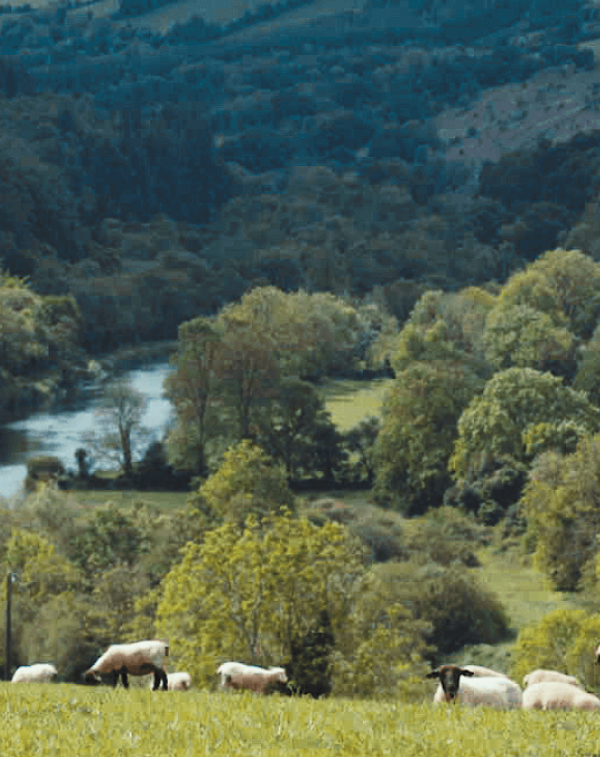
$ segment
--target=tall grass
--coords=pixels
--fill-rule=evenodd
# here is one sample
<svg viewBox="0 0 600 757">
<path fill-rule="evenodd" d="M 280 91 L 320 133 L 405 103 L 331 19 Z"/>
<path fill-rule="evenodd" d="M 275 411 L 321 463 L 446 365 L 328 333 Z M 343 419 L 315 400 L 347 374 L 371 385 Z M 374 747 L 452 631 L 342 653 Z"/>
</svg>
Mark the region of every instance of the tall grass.
<svg viewBox="0 0 600 757">
<path fill-rule="evenodd" d="M 580 757 L 598 754 L 600 720 L 595 713 L 507 712 L 457 706 L 434 707 L 429 701 L 419 705 L 385 701 L 294 699 L 196 692 L 184 693 L 90 689 L 70 685 L 20 686 L 0 685 L 0 753 L 5 757 L 28 757 L 32 755 L 76 755 L 80 757 L 107 757 L 131 755 L 137 757 L 266 756 L 310 755 L 314 757 L 337 755 L 380 757 L 446 757 L 457 750 L 461 757 L 503 756 L 539 757 Z"/>
</svg>

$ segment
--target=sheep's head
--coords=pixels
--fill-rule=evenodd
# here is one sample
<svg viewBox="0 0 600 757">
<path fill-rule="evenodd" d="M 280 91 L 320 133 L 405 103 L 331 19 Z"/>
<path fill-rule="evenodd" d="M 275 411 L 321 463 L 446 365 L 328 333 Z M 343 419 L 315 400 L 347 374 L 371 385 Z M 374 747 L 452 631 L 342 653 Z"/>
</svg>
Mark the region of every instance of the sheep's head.
<svg viewBox="0 0 600 757">
<path fill-rule="evenodd" d="M 288 681 L 286 673 L 284 668 L 278 667 L 270 668 L 270 671 L 277 674 L 277 678 L 276 680 L 282 683 L 286 683 Z"/>
<path fill-rule="evenodd" d="M 86 683 L 91 684 L 100 683 L 102 680 L 98 674 L 91 668 L 83 673 L 83 677 Z"/>
<path fill-rule="evenodd" d="M 466 676 L 470 677 L 475 674 L 471 671 L 467 670 L 455 665 L 442 665 L 437 669 L 427 674 L 426 678 L 439 678 L 443 690 L 447 700 L 452 701 L 456 701 L 456 697 L 458 693 L 460 680 L 461 676 Z"/>
</svg>

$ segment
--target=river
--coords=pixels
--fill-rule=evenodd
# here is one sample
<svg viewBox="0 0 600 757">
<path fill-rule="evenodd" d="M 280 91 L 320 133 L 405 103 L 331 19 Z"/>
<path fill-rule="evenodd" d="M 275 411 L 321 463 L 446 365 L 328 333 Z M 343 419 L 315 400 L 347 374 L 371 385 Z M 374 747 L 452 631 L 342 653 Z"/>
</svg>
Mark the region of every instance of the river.
<svg viewBox="0 0 600 757">
<path fill-rule="evenodd" d="M 101 385 L 98 381 L 82 386 L 74 397 L 66 397 L 55 403 L 52 409 L 33 413 L 2 426 L 0 432 L 0 497 L 9 497 L 18 493 L 22 488 L 26 472 L 26 462 L 28 458 L 41 454 L 53 455 L 59 458 L 67 468 L 76 470 L 75 450 L 83 445 L 86 434 L 95 429 L 96 422 L 95 409 L 100 405 Z M 151 431 L 154 439 L 161 439 L 171 417 L 171 404 L 163 395 L 163 382 L 171 369 L 168 362 L 164 361 L 131 370 L 123 371 L 119 375 L 130 382 L 131 386 L 145 396 L 147 405 L 141 424 Z"/>
</svg>

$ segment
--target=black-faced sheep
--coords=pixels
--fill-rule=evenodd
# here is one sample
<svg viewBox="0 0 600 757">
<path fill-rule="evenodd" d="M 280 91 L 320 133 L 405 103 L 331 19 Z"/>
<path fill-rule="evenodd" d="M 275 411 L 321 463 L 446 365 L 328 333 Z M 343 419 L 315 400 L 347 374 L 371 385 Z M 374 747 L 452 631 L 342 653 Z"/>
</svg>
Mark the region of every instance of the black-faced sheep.
<svg viewBox="0 0 600 757">
<path fill-rule="evenodd" d="M 518 684 L 503 676 L 477 676 L 471 671 L 455 665 L 444 665 L 428 674 L 426 678 L 439 678 L 440 684 L 434 696 L 434 703 L 459 702 L 470 706 L 483 705 L 501 708 L 511 708 L 520 707 L 522 702 L 522 693 Z"/>
<path fill-rule="evenodd" d="M 162 640 L 146 640 L 133 643 L 111 645 L 86 673 L 86 677 L 98 680 L 100 675 L 111 675 L 111 685 L 116 686 L 120 674 L 124 688 L 128 688 L 128 674 L 135 676 L 154 674 L 154 690 L 159 689 L 162 683 L 163 690 L 167 690 L 168 682 L 165 667 L 165 659 L 168 654 L 169 647 L 167 642 Z"/>
</svg>

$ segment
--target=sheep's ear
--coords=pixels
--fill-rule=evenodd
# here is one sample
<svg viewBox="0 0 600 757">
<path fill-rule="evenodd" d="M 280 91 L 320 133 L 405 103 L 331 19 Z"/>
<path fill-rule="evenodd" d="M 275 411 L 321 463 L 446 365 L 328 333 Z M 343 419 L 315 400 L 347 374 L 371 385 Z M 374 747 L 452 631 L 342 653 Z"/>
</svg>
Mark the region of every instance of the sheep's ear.
<svg viewBox="0 0 600 757">
<path fill-rule="evenodd" d="M 472 671 L 465 669 L 461 669 L 461 675 L 464 676 L 471 677 L 475 675 L 476 674 Z"/>
<path fill-rule="evenodd" d="M 438 669 L 426 674 L 425 678 L 429 679 L 434 678 L 438 678 L 439 676 L 439 669 Z"/>
</svg>

